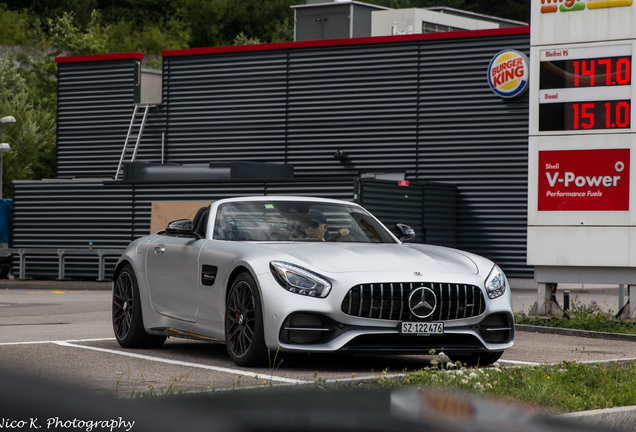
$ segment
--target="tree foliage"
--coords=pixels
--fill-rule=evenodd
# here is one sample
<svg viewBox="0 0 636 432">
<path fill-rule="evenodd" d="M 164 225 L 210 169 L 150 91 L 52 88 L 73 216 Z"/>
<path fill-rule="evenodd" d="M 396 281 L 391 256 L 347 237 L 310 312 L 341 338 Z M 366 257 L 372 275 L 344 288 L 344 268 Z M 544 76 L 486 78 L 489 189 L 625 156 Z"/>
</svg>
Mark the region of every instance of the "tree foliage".
<svg viewBox="0 0 636 432">
<path fill-rule="evenodd" d="M 0 94 L 0 116 L 11 115 L 15 117 L 17 123 L 4 125 L 2 132 L 2 141 L 10 144 L 11 150 L 3 156 L 3 197 L 12 197 L 12 180 L 19 180 L 50 178 L 55 176 L 55 135 L 56 125 L 54 111 L 43 109 L 33 104 L 27 86 L 28 80 L 21 75 L 17 65 L 9 59 L 0 59 L 0 86 L 3 90 Z"/>
<path fill-rule="evenodd" d="M 99 23 L 99 14 L 95 9 L 91 14 L 91 18 L 84 32 L 74 24 L 74 13 L 64 12 L 61 17 L 53 19 L 47 19 L 48 30 L 50 43 L 57 48 L 58 53 L 64 53 L 70 55 L 82 55 L 98 53 L 102 53 L 106 52 L 107 38 Z"/>
<path fill-rule="evenodd" d="M 2 44 L 15 45 L 25 45 L 29 43 L 28 33 L 29 21 L 29 17 L 26 12 L 9 10 L 6 5 L 0 3 L 0 40 Z"/>
<path fill-rule="evenodd" d="M 101 31 L 106 40 L 104 48 L 112 52 L 138 51 L 147 54 L 160 54 L 161 49 L 231 45 L 238 34 L 242 32 L 246 37 L 257 39 L 265 43 L 293 40 L 293 11 L 289 6 L 307 3 L 305 0 L 12 0 L 8 5 L 0 6 L 0 20 L 12 25 L 0 27 L 0 43 L 7 43 L 1 34 L 7 27 L 12 35 L 25 34 L 20 30 L 14 31 L 16 27 L 24 28 L 28 23 L 22 14 L 27 14 L 32 22 L 38 20 L 43 23 L 65 16 L 73 16 L 72 25 L 81 32 Z M 364 0 L 368 3 L 393 8 L 423 8 L 437 6 L 446 6 L 526 22 L 530 20 L 530 0 Z M 10 12 L 23 19 L 11 19 L 3 17 Z M 96 22 L 93 10 L 99 11 L 99 17 Z"/>
</svg>

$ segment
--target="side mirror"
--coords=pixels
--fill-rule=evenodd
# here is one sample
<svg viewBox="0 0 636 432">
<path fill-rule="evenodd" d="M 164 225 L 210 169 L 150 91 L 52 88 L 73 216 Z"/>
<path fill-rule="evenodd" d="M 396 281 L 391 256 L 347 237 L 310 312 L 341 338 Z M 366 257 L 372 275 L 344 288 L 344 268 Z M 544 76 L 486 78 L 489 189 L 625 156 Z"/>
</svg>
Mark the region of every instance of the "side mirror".
<svg viewBox="0 0 636 432">
<path fill-rule="evenodd" d="M 399 240 L 403 242 L 411 240 L 415 238 L 415 233 L 414 229 L 409 226 L 404 224 L 399 223 L 395 225 L 395 233 Z"/>
<path fill-rule="evenodd" d="M 193 221 L 186 219 L 180 219 L 182 220 L 171 221 L 167 226 L 165 230 L 165 234 L 168 235 L 187 237 L 192 237 L 201 238 L 198 234 L 194 232 Z"/>
</svg>

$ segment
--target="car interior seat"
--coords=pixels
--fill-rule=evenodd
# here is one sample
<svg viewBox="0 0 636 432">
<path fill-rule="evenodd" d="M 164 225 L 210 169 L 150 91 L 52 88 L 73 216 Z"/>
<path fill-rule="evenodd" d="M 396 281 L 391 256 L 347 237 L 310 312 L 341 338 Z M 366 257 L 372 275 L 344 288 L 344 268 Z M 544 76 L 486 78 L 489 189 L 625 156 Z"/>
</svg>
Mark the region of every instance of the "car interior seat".
<svg viewBox="0 0 636 432">
<path fill-rule="evenodd" d="M 193 224 L 194 232 L 198 234 L 203 238 L 205 237 L 210 210 L 210 206 L 206 206 L 199 209 L 196 214 L 193 220 Z"/>
</svg>

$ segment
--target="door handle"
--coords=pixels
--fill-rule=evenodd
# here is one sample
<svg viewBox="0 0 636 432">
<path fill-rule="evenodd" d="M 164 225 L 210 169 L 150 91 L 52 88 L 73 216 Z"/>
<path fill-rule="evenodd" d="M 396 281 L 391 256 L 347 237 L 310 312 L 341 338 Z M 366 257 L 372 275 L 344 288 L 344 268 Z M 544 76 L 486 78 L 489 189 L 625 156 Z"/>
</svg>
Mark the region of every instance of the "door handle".
<svg viewBox="0 0 636 432">
<path fill-rule="evenodd" d="M 154 250 L 155 254 L 160 255 L 164 253 L 165 251 L 165 245 L 157 245 L 159 246 L 155 246 Z"/>
</svg>

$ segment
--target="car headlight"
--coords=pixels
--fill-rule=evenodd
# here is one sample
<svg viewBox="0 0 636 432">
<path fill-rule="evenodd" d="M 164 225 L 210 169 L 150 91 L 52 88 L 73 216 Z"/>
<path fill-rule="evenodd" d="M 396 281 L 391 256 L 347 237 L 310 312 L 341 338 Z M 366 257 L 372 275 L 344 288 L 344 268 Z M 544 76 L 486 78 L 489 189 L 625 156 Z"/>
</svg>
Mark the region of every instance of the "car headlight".
<svg viewBox="0 0 636 432">
<path fill-rule="evenodd" d="M 325 298 L 329 293 L 332 285 L 325 279 L 317 274 L 298 266 L 289 263 L 277 261 L 272 261 L 270 264 L 270 269 L 277 282 L 285 289 L 293 293 L 314 297 L 318 297 Z"/>
<path fill-rule="evenodd" d="M 494 299 L 503 295 L 506 289 L 506 280 L 504 274 L 500 268 L 496 264 L 485 281 L 485 287 L 489 298 Z"/>
</svg>

